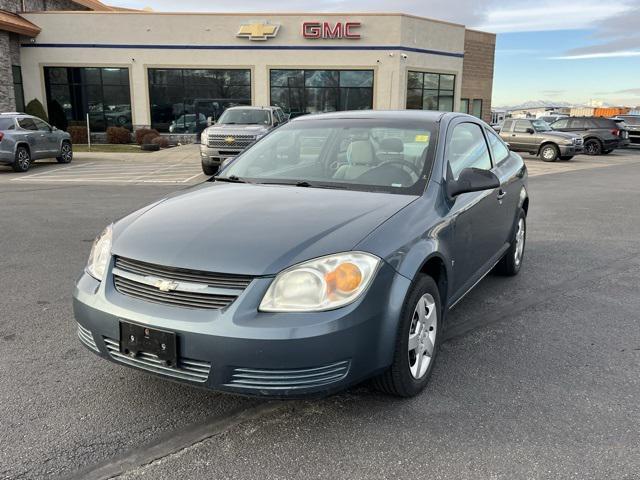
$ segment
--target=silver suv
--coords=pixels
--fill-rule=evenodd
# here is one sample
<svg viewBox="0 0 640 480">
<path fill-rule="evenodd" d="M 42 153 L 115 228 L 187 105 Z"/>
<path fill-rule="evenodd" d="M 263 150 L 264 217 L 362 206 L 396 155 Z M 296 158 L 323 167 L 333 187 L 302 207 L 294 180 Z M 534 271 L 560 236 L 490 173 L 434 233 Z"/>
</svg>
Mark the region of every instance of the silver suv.
<svg viewBox="0 0 640 480">
<path fill-rule="evenodd" d="M 46 158 L 56 158 L 59 163 L 70 163 L 73 157 L 71 139 L 68 133 L 51 126 L 39 118 L 21 113 L 14 112 L 10 113 L 0 113 L 0 164 L 11 165 L 16 172 L 26 172 L 30 167 L 33 161 Z"/>
<path fill-rule="evenodd" d="M 201 135 L 201 159 L 203 172 L 207 175 L 212 175 L 216 174 L 222 162 L 227 159 L 238 155 L 251 144 L 279 125 L 287 122 L 288 118 L 280 107 L 264 107 L 240 106 L 226 109 L 217 122 L 204 130 Z"/>
</svg>

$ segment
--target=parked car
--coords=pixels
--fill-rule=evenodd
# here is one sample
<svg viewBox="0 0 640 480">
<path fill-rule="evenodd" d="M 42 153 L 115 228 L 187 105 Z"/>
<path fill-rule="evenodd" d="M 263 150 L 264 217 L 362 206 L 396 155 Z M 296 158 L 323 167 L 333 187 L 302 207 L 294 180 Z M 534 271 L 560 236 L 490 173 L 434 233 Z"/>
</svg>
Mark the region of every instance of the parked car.
<svg viewBox="0 0 640 480">
<path fill-rule="evenodd" d="M 613 118 L 613 120 L 616 121 L 620 120 L 624 122 L 624 127 L 628 132 L 629 140 L 631 144 L 640 144 L 640 115 L 619 115 Z"/>
<path fill-rule="evenodd" d="M 218 122 L 202 131 L 200 148 L 202 168 L 205 175 L 214 175 L 224 160 L 238 155 L 246 148 L 274 128 L 287 122 L 288 118 L 279 107 L 238 106 L 227 109 L 220 117 Z"/>
<path fill-rule="evenodd" d="M 501 138 L 508 143 L 511 150 L 519 152 L 524 152 L 540 156 L 545 162 L 553 162 L 559 158 L 563 160 L 570 160 L 577 154 L 581 153 L 583 149 L 583 141 L 579 135 L 554 131 L 543 119 L 506 119 L 500 132 Z"/>
<path fill-rule="evenodd" d="M 206 118 L 204 114 L 200 113 L 198 114 L 184 114 L 180 116 L 174 121 L 172 121 L 169 127 L 169 133 L 196 133 L 198 129 L 198 125 L 202 125 L 206 123 Z"/>
<path fill-rule="evenodd" d="M 622 147 L 628 139 L 628 132 L 620 127 L 612 120 L 606 118 L 586 117 L 571 117 L 558 120 L 551 125 L 552 129 L 557 131 L 574 133 L 582 136 L 584 144 L 584 153 L 591 155 L 610 154 L 614 149 Z"/>
<path fill-rule="evenodd" d="M 253 144 L 209 181 L 145 207 L 106 228 L 94 242 L 85 271 L 76 283 L 73 304 L 80 342 L 106 360 L 195 385 L 242 394 L 283 397 L 327 394 L 372 377 L 382 390 L 400 396 L 412 396 L 424 389 L 433 368 L 449 312 L 490 270 L 514 276 L 522 269 L 529 204 L 526 168 L 521 157 L 511 151 L 489 126 L 473 116 L 457 113 L 413 111 L 393 112 L 358 111 L 304 116 L 287 123 Z"/>
<path fill-rule="evenodd" d="M 55 158 L 60 163 L 68 163 L 72 161 L 73 153 L 71 139 L 68 133 L 51 126 L 39 118 L 21 113 L 12 112 L 8 113 L 0 113 L 0 164 L 11 165 L 15 172 L 27 172 L 34 161 L 49 158 Z"/>
<path fill-rule="evenodd" d="M 551 115 L 546 115 L 538 117 L 538 119 L 540 119 L 550 124 L 560 119 L 569 117 L 565 114 L 553 114 Z"/>
</svg>

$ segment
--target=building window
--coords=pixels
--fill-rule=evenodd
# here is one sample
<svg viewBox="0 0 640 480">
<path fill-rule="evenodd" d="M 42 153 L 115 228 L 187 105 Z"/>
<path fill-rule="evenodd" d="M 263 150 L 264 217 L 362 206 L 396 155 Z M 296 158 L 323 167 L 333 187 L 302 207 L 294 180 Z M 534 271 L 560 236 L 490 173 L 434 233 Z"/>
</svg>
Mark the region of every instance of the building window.
<svg viewBox="0 0 640 480">
<path fill-rule="evenodd" d="M 469 112 L 469 99 L 467 98 L 462 98 L 460 102 L 460 112 L 463 113 L 468 114 Z"/>
<path fill-rule="evenodd" d="M 108 126 L 132 127 L 131 110 L 131 105 L 128 68 L 72 67 L 44 67 L 48 109 L 50 113 L 54 110 L 63 110 L 70 125 L 85 125 L 88 113 L 91 131 L 105 131 Z"/>
<path fill-rule="evenodd" d="M 15 95 L 15 99 L 16 111 L 20 112 L 24 112 L 25 107 L 24 98 L 24 94 L 22 78 L 21 67 L 15 65 L 12 66 L 13 80 L 13 84 Z"/>
<path fill-rule="evenodd" d="M 482 112 L 483 100 L 481 99 L 474 99 L 472 103 L 472 109 L 471 114 L 476 117 L 481 118 L 482 116 Z"/>
<path fill-rule="evenodd" d="M 407 85 L 407 109 L 437 110 L 444 111 L 453 111 L 455 84 L 455 75 L 409 71 Z"/>
<path fill-rule="evenodd" d="M 373 81 L 374 75 L 372 70 L 270 70 L 270 93 L 271 105 L 278 106 L 288 113 L 309 113 L 335 111 L 373 109 Z"/>
<path fill-rule="evenodd" d="M 211 116 L 214 121 L 230 106 L 251 105 L 251 71 L 247 69 L 222 70 L 214 69 L 148 69 L 151 118 L 152 127 L 161 132 L 180 133 L 200 133 L 206 126 L 207 118 Z"/>
</svg>

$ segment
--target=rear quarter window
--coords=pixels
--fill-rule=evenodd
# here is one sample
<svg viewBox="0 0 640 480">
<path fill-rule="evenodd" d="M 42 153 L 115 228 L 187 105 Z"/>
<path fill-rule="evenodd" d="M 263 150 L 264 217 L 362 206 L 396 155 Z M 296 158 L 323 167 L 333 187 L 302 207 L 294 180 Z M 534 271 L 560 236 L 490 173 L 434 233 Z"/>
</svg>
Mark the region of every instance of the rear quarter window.
<svg viewBox="0 0 640 480">
<path fill-rule="evenodd" d="M 0 118 L 0 130 L 11 130 L 15 128 L 14 126 L 14 122 L 13 118 Z"/>
</svg>

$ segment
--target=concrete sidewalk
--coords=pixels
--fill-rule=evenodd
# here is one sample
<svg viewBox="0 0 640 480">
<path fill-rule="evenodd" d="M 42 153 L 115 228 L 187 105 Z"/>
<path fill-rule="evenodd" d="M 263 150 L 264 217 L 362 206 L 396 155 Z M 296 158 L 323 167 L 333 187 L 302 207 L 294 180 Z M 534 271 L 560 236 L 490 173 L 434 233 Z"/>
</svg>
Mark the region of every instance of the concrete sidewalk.
<svg viewBox="0 0 640 480">
<path fill-rule="evenodd" d="M 200 164 L 199 149 L 199 144 L 188 144 L 165 149 L 155 152 L 74 152 L 74 162 L 78 161 L 82 162 L 89 161 L 121 161 L 167 163 L 181 163 Z"/>
</svg>

